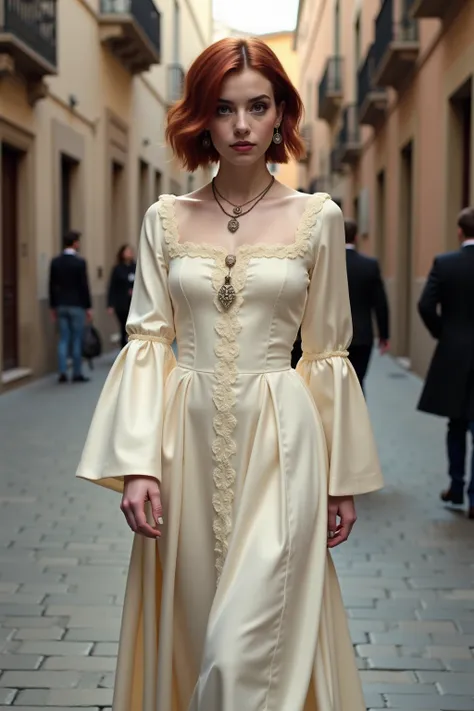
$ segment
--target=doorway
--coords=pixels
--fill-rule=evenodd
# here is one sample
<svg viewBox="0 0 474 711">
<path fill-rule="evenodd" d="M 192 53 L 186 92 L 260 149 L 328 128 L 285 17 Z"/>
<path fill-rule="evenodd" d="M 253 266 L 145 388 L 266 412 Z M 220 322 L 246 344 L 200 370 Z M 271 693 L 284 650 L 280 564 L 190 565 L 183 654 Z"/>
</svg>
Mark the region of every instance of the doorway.
<svg viewBox="0 0 474 711">
<path fill-rule="evenodd" d="M 398 355 L 409 360 L 411 351 L 412 293 L 412 276 L 413 272 L 412 263 L 413 241 L 413 143 L 409 142 L 401 151 L 400 192 L 400 224 L 398 266 Z"/>
<path fill-rule="evenodd" d="M 108 255 L 110 264 L 114 262 L 116 253 L 121 246 L 127 242 L 126 232 L 127 228 L 125 217 L 126 196 L 125 191 L 125 168 L 123 164 L 113 159 L 111 165 L 111 242 L 111 253 Z"/>
<path fill-rule="evenodd" d="M 1 153 L 2 168 L 1 195 L 2 232 L 2 367 L 3 371 L 14 369 L 19 366 L 19 278 L 18 251 L 19 245 L 18 228 L 19 170 L 21 158 L 21 152 L 6 144 L 2 144 Z"/>
<path fill-rule="evenodd" d="M 456 224 L 458 215 L 461 209 L 469 206 L 471 201 L 472 175 L 471 167 L 472 159 L 472 78 L 470 78 L 450 97 L 449 106 L 448 137 L 449 152 L 448 157 L 448 176 L 447 193 L 448 197 L 447 232 L 449 236 L 446 245 L 448 249 L 458 248 Z"/>
<path fill-rule="evenodd" d="M 385 171 L 383 170 L 377 174 L 376 197 L 376 228 L 375 241 L 376 255 L 379 261 L 382 273 L 384 273 L 385 263 L 385 235 L 386 227 L 385 223 L 386 201 L 385 176 Z"/>
</svg>

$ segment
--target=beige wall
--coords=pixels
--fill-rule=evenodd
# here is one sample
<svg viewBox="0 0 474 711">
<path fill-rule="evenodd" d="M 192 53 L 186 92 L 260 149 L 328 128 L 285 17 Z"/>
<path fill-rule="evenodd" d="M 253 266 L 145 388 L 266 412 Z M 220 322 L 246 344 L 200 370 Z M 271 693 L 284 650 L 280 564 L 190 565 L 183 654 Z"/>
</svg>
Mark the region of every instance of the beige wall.
<svg viewBox="0 0 474 711">
<path fill-rule="evenodd" d="M 35 376 L 54 368 L 54 333 L 47 317 L 47 281 L 50 258 L 59 251 L 61 243 L 60 200 L 60 157 L 63 152 L 79 163 L 73 180 L 72 227 L 83 231 L 82 250 L 88 262 L 96 319 L 108 347 L 115 324 L 105 313 L 105 296 L 110 269 L 119 243 L 129 241 L 135 245 L 144 209 L 157 198 L 157 174 L 161 175 L 161 192 L 187 192 L 190 177 L 172 162 L 163 138 L 167 107 L 167 66 L 176 60 L 174 41 L 174 0 L 161 0 L 157 5 L 161 13 L 161 63 L 140 74 L 132 75 L 100 40 L 98 16 L 100 0 L 62 0 L 58 5 L 58 74 L 45 79 L 50 94 L 32 106 L 28 101 L 27 86 L 17 73 L 0 79 L 0 141 L 26 147 L 27 159 L 19 193 L 19 215 L 27 215 L 29 250 L 22 248 L 19 234 L 19 275 L 21 298 L 20 358 L 19 367 Z M 212 40 L 212 0 L 178 0 L 180 9 L 179 61 L 185 68 Z M 123 162 L 124 174 L 119 218 L 111 211 L 111 160 Z M 194 177 L 194 188 L 203 183 L 208 176 L 201 171 Z M 138 171 L 140 159 L 148 165 L 147 173 Z M 69 106 L 71 94 L 78 100 L 75 109 Z M 10 372 L 4 381 L 16 375 Z"/>
<path fill-rule="evenodd" d="M 344 212 L 349 215 L 354 214 L 354 198 L 365 191 L 367 196 L 368 230 L 360 248 L 379 257 L 386 277 L 391 305 L 392 347 L 394 354 L 408 359 L 414 371 L 424 375 L 434 346 L 417 315 L 416 305 L 434 256 L 438 253 L 456 247 L 456 216 L 461 206 L 460 198 L 462 146 L 459 128 L 449 100 L 474 75 L 474 4 L 466 0 L 454 0 L 447 20 L 423 19 L 418 20 L 419 46 L 417 59 L 396 89 L 388 88 L 388 108 L 384 119 L 377 127 L 361 126 L 361 157 L 355 166 L 346 166 L 338 188 L 342 192 Z M 296 40 L 300 61 L 300 87 L 307 103 L 309 94 L 315 95 L 328 56 L 334 53 L 334 9 L 336 0 L 300 0 L 300 14 Z M 345 64 L 344 105 L 356 98 L 355 75 L 355 18 L 360 11 L 362 62 L 374 37 L 374 21 L 381 7 L 380 0 L 341 0 L 341 51 Z M 300 170 L 308 180 L 319 170 L 316 151 L 328 151 L 339 119 L 336 115 L 333 125 L 312 119 L 316 148 L 311 163 Z M 410 141 L 412 146 L 412 192 L 411 246 L 408 244 L 407 177 L 401 152 Z M 470 203 L 474 205 L 474 110 L 471 115 Z M 385 175 L 385 200 L 382 208 L 376 181 L 381 170 Z M 474 86 L 472 82 L 471 104 L 474 109 Z"/>
</svg>

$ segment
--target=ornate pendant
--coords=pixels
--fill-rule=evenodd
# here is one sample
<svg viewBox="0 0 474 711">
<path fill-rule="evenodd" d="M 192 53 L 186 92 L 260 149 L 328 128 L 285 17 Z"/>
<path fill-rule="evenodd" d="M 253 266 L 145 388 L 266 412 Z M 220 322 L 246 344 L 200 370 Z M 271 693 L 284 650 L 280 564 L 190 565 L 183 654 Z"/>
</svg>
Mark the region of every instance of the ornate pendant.
<svg viewBox="0 0 474 711">
<path fill-rule="evenodd" d="M 236 296 L 235 290 L 231 283 L 231 279 L 230 275 L 225 277 L 225 282 L 220 289 L 218 293 L 218 299 L 225 311 L 229 309 L 235 300 Z"/>
<path fill-rule="evenodd" d="M 239 224 L 238 220 L 232 217 L 229 221 L 227 226 L 229 231 L 232 233 L 234 233 L 238 230 L 240 225 Z"/>
<path fill-rule="evenodd" d="M 238 206 L 236 206 L 233 208 L 233 212 L 235 216 L 241 215 L 242 211 L 242 207 Z"/>
<path fill-rule="evenodd" d="M 229 274 L 225 277 L 225 281 L 218 293 L 218 299 L 225 311 L 229 309 L 235 300 L 236 296 L 235 290 L 231 283 L 231 269 L 236 265 L 236 257 L 233 255 L 226 255 L 225 263 L 229 270 Z"/>
</svg>

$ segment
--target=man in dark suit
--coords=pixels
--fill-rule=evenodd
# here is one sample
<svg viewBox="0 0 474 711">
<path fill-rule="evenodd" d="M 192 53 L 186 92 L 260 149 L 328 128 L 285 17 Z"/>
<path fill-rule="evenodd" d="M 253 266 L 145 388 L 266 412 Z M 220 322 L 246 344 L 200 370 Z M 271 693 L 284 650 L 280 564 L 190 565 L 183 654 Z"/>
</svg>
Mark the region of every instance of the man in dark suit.
<svg viewBox="0 0 474 711">
<path fill-rule="evenodd" d="M 64 383 L 68 381 L 67 370 L 67 361 L 70 348 L 72 352 L 73 366 L 73 382 L 85 382 L 89 381 L 82 373 L 82 344 L 85 321 L 91 319 L 91 302 L 87 272 L 87 266 L 85 260 L 79 256 L 80 233 L 72 231 L 66 235 L 64 240 L 65 248 L 63 252 L 52 260 L 50 268 L 49 289 L 49 301 L 53 320 L 58 323 L 59 333 L 58 355 L 59 375 L 59 382 Z"/>
<path fill-rule="evenodd" d="M 441 493 L 441 500 L 459 505 L 464 504 L 466 444 L 468 430 L 474 438 L 474 208 L 466 208 L 460 214 L 458 220 L 458 235 L 461 242 L 461 249 L 436 257 L 418 305 L 420 316 L 432 336 L 438 341 L 418 407 L 422 411 L 448 418 L 447 451 L 451 484 L 449 488 Z M 468 517 L 474 520 L 474 457 L 471 464 L 471 476 L 468 491 L 469 506 Z"/>
<path fill-rule="evenodd" d="M 389 312 L 387 299 L 378 263 L 376 259 L 360 254 L 357 250 L 357 224 L 352 220 L 345 220 L 346 260 L 349 293 L 353 325 L 353 337 L 349 350 L 349 358 L 355 370 L 363 389 L 374 342 L 373 321 L 374 315 L 377 323 L 380 353 L 384 354 L 389 349 Z"/>
</svg>

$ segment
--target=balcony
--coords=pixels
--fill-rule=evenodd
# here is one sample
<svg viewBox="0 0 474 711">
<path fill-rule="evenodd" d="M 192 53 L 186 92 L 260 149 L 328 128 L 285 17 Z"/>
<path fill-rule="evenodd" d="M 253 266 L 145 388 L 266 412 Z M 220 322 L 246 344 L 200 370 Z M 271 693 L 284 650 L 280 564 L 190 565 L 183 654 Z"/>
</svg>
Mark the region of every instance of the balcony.
<svg viewBox="0 0 474 711">
<path fill-rule="evenodd" d="M 302 157 L 299 162 L 304 163 L 308 163 L 312 152 L 312 128 L 311 124 L 304 124 L 300 129 L 300 135 L 305 145 L 306 151 L 306 156 Z"/>
<path fill-rule="evenodd" d="M 33 90 L 38 99 L 47 92 L 44 84 L 44 92 L 38 92 L 38 86 L 42 85 L 42 78 L 46 75 L 56 74 L 57 68 L 56 33 L 57 22 L 56 17 L 57 4 L 56 0 L 0 0 L 0 75 L 11 74 L 19 74 L 25 78 L 30 88 L 37 87 Z"/>
<path fill-rule="evenodd" d="M 383 0 L 381 9 L 375 23 L 374 60 L 374 79 L 379 86 L 389 86 L 398 90 L 415 64 L 419 53 L 418 22 L 410 17 L 402 4 L 407 0 Z"/>
<path fill-rule="evenodd" d="M 376 127 L 384 119 L 388 104 L 387 92 L 385 88 L 376 85 L 373 80 L 374 50 L 374 44 L 369 49 L 365 60 L 358 72 L 358 107 L 359 123 Z"/>
<path fill-rule="evenodd" d="M 354 165 L 359 159 L 361 152 L 361 147 L 360 129 L 358 113 L 358 108 L 356 104 L 350 104 L 345 107 L 343 114 L 343 124 L 337 140 L 340 156 L 339 156 L 341 164 L 345 164 Z"/>
<path fill-rule="evenodd" d="M 444 19 L 450 12 L 452 14 L 463 5 L 463 0 L 408 0 L 409 10 L 410 16 L 417 19 L 432 18 Z"/>
<path fill-rule="evenodd" d="M 333 121 L 337 114 L 343 99 L 343 58 L 339 56 L 329 57 L 327 62 L 324 74 L 319 84 L 318 97 L 318 118 L 325 120 L 330 123 Z"/>
<path fill-rule="evenodd" d="M 101 0 L 99 19 L 101 41 L 124 66 L 133 74 L 149 70 L 152 65 L 160 63 L 161 53 L 161 37 L 160 14 L 152 0 Z"/>
<path fill-rule="evenodd" d="M 182 98 L 184 90 L 185 74 L 183 67 L 179 64 L 170 64 L 167 68 L 167 101 L 170 105 L 176 102 Z"/>
</svg>

